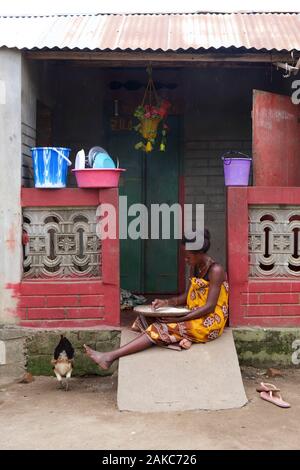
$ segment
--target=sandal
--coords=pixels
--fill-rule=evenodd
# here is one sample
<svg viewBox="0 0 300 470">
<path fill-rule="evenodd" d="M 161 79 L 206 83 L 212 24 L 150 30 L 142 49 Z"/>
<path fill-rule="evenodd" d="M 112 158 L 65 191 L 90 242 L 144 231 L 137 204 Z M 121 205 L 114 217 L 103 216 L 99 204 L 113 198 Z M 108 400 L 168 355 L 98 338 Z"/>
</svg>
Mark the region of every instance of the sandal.
<svg viewBox="0 0 300 470">
<path fill-rule="evenodd" d="M 290 404 L 282 400 L 281 394 L 278 391 L 270 390 L 267 393 L 266 391 L 260 392 L 260 397 L 265 400 L 270 402 L 280 407 L 285 408 L 290 408 L 291 406 Z"/>
<path fill-rule="evenodd" d="M 274 384 L 261 382 L 259 387 L 257 387 L 256 391 L 260 392 L 260 397 L 265 400 L 270 402 L 280 407 L 284 408 L 288 408 L 292 405 L 282 400 L 282 397 L 280 393 L 280 389 L 277 388 Z"/>
<path fill-rule="evenodd" d="M 276 392 L 280 392 L 280 389 L 275 386 L 274 384 L 261 382 L 259 387 L 256 388 L 256 391 L 259 392 L 269 392 L 271 391 Z"/>
</svg>

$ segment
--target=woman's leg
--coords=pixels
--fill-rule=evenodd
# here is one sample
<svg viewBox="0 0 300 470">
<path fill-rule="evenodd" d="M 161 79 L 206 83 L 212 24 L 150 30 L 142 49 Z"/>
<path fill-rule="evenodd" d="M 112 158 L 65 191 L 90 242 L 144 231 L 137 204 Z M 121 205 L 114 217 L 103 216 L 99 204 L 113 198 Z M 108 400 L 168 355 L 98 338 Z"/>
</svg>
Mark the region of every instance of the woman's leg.
<svg viewBox="0 0 300 470">
<path fill-rule="evenodd" d="M 109 352 L 101 353 L 94 350 L 85 345 L 84 346 L 87 355 L 103 369 L 108 369 L 115 360 L 121 357 L 139 352 L 148 348 L 154 344 L 150 340 L 146 334 L 142 334 L 129 343 L 115 350 Z"/>
<path fill-rule="evenodd" d="M 139 327 L 138 328 L 137 320 L 135 320 L 131 326 L 131 330 L 136 332 L 140 332 L 141 331 Z"/>
<path fill-rule="evenodd" d="M 144 333 L 147 328 L 157 319 L 153 318 L 148 318 L 141 314 L 139 314 L 136 318 L 131 328 L 134 331 L 136 331 Z"/>
</svg>

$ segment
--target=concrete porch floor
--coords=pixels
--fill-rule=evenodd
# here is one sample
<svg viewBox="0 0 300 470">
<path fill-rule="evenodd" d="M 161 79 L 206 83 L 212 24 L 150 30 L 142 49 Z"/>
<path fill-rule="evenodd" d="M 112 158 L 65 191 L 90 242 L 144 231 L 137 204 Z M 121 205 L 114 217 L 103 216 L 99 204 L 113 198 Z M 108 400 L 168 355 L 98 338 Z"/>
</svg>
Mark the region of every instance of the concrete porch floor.
<svg viewBox="0 0 300 470">
<path fill-rule="evenodd" d="M 262 375 L 264 371 L 251 368 L 243 368 L 244 383 L 249 402 L 246 406 L 240 409 L 221 411 L 199 411 L 154 413 L 118 412 L 116 395 L 117 376 L 72 378 L 71 390 L 67 393 L 57 389 L 57 380 L 53 377 L 37 377 L 31 384 L 14 384 L 0 390 L 0 419 L 1 423 L 0 444 L 1 449 L 162 449 L 178 450 L 185 449 L 299 449 L 300 396 L 299 392 L 300 370 L 283 370 L 284 378 L 267 379 Z M 282 409 L 261 399 L 255 389 L 260 381 L 272 382 L 282 389 L 283 398 L 293 406 L 289 409 Z"/>
</svg>

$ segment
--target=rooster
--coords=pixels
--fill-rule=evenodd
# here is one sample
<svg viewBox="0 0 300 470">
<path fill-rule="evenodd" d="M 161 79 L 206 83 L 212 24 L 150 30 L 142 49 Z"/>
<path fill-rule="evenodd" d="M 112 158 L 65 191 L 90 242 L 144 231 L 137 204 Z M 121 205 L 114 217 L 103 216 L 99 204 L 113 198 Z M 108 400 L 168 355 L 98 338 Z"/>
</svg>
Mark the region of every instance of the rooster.
<svg viewBox="0 0 300 470">
<path fill-rule="evenodd" d="M 65 390 L 67 391 L 69 388 L 69 380 L 71 376 L 73 368 L 74 349 L 72 345 L 68 339 L 61 335 L 61 338 L 59 342 L 54 351 L 54 358 L 51 362 L 53 365 L 53 369 L 56 376 L 59 382 L 60 388 L 64 388 L 63 387 L 62 377 L 66 377 Z"/>
</svg>

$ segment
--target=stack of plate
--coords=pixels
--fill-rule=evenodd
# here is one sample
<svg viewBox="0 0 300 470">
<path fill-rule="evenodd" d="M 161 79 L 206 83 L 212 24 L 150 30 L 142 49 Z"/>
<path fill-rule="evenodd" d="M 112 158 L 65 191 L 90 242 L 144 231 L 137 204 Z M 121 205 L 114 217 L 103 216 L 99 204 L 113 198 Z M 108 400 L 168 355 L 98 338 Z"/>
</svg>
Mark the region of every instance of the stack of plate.
<svg viewBox="0 0 300 470">
<path fill-rule="evenodd" d="M 106 151 L 106 150 L 101 147 L 96 146 L 91 148 L 88 155 L 88 162 L 90 167 L 93 168 L 115 168 L 115 163 Z"/>
</svg>

